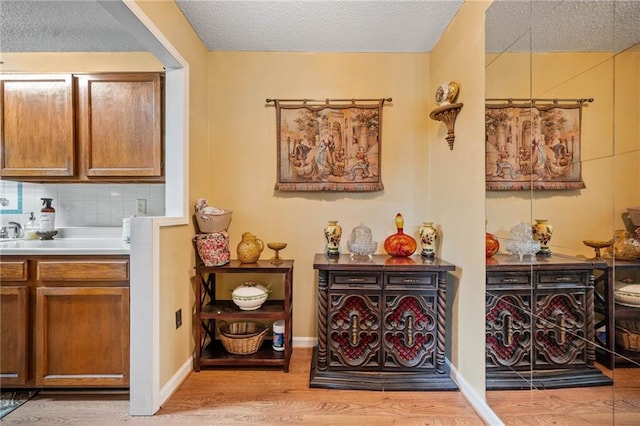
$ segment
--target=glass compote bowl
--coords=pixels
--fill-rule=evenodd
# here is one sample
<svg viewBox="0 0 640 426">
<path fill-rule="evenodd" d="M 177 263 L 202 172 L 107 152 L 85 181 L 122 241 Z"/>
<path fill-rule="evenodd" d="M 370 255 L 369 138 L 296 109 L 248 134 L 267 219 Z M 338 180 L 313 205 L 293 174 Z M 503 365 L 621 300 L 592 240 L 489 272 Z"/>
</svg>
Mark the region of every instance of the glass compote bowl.
<svg viewBox="0 0 640 426">
<path fill-rule="evenodd" d="M 284 261 L 279 257 L 279 251 L 282 250 L 287 247 L 287 243 L 281 242 L 269 242 L 271 243 L 267 243 L 267 247 L 275 251 L 275 255 L 271 262 L 273 264 L 280 264 Z"/>
<path fill-rule="evenodd" d="M 587 246 L 593 248 L 595 251 L 595 257 L 594 259 L 598 260 L 602 259 L 601 254 L 601 249 L 608 247 L 610 247 L 613 243 L 612 239 L 608 241 L 592 240 L 583 240 L 583 243 Z"/>
</svg>

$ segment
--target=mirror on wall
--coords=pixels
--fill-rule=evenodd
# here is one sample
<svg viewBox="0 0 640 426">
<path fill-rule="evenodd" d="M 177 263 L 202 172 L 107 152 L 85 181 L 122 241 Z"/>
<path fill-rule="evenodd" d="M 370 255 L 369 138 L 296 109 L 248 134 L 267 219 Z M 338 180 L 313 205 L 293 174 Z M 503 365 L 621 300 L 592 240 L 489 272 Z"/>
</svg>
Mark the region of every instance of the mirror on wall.
<svg viewBox="0 0 640 426">
<path fill-rule="evenodd" d="M 521 222 L 528 225 L 545 218 L 554 229 L 549 246 L 553 256 L 538 258 L 537 265 L 521 266 L 518 273 L 502 266 L 500 257 L 487 260 L 487 402 L 507 424 L 535 415 L 560 424 L 580 420 L 600 424 L 623 423 L 638 415 L 640 388 L 640 353 L 631 349 L 619 327 L 640 327 L 640 309 L 610 302 L 616 283 L 638 284 L 640 265 L 601 247 L 602 259 L 595 259 L 598 242 L 606 243 L 620 232 L 635 230 L 626 215 L 628 207 L 640 206 L 640 68 L 639 41 L 640 3 L 631 1 L 528 1 L 516 2 L 497 0 L 488 8 L 486 19 L 486 104 L 520 104 L 516 112 L 498 109 L 487 115 L 487 181 L 527 180 L 520 190 L 487 190 L 486 197 L 487 231 L 499 237 L 504 254 L 511 227 Z M 589 265 L 574 278 L 568 266 L 554 265 L 562 254 Z M 563 170 L 573 170 L 566 183 L 547 190 L 541 182 L 563 176 Z M 499 168 L 502 155 L 509 164 Z M 553 272 L 539 272 L 548 267 Z"/>
</svg>

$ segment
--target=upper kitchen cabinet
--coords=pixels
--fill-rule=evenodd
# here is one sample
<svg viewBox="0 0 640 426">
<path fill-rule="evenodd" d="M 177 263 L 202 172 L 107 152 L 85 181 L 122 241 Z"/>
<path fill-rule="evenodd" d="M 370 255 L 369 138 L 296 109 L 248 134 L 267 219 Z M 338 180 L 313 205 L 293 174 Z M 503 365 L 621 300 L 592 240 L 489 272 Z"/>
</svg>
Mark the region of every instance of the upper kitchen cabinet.
<svg viewBox="0 0 640 426">
<path fill-rule="evenodd" d="M 102 177 L 143 179 L 162 177 L 162 82 L 161 75 L 156 73 L 104 74 L 77 75 L 78 99 L 78 135 L 80 144 L 81 174 L 89 179 Z"/>
<path fill-rule="evenodd" d="M 73 83 L 71 75 L 55 75 L 0 75 L 0 169 L 2 178 L 32 177 L 48 178 L 72 177 L 76 175 L 75 140 Z"/>
<path fill-rule="evenodd" d="M 1 178 L 11 180 L 50 182 L 164 182 L 163 153 L 163 73 L 107 73 L 60 75 L 0 75 L 2 86 L 2 115 L 0 163 Z"/>
</svg>

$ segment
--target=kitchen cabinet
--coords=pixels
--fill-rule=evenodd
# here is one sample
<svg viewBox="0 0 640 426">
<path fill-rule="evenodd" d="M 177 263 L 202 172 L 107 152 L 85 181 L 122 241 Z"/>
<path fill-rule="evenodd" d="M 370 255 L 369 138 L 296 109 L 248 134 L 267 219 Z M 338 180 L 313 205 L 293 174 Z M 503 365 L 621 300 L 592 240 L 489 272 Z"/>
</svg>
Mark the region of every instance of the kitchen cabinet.
<svg viewBox="0 0 640 426">
<path fill-rule="evenodd" d="M 615 302 L 615 273 L 636 272 L 640 270 L 640 260 L 620 260 L 606 259 L 607 266 L 595 280 L 596 284 L 595 305 L 596 312 L 602 314 L 604 318 L 595 325 L 596 330 L 601 326 L 605 326 L 605 337 L 597 348 L 597 360 L 608 368 L 613 369 L 617 366 L 633 366 L 640 362 L 640 352 L 626 350 L 615 342 L 615 330 L 616 320 L 625 320 L 640 321 L 640 307 L 626 306 Z"/>
<path fill-rule="evenodd" d="M 26 323 L 24 359 L 26 372 L 18 387 L 67 387 L 126 388 L 129 384 L 129 256 L 43 256 L 39 257 L 3 256 L 1 265 L 4 275 L 5 267 L 22 263 L 25 267 L 24 296 L 27 300 L 24 319 L 3 318 L 2 348 L 11 347 L 23 337 L 16 332 L 4 333 L 4 326 L 19 328 Z M 5 297 L 6 292 L 16 287 L 14 282 L 6 283 L 3 277 L 2 286 L 2 311 L 16 303 Z M 3 351 L 2 377 L 5 384 L 5 377 L 16 374 L 5 363 Z"/>
<path fill-rule="evenodd" d="M 105 74 L 75 75 L 78 88 L 78 124 L 80 147 L 81 173 L 89 179 L 103 178 L 153 179 L 162 177 L 162 82 L 161 75 L 157 73 L 112 73 Z"/>
<path fill-rule="evenodd" d="M 29 75 L 9 74 L 0 74 L 0 177 L 5 178 L 68 178 L 76 175 L 76 144 L 74 118 L 74 99 L 73 80 L 70 74 Z"/>
<path fill-rule="evenodd" d="M 195 310 L 193 315 L 195 340 L 194 371 L 200 371 L 202 366 L 243 366 L 258 367 L 262 366 L 281 367 L 284 372 L 288 372 L 292 352 L 293 336 L 292 318 L 293 314 L 293 260 L 283 260 L 279 265 L 267 260 L 259 260 L 255 263 L 244 264 L 232 259 L 227 265 L 210 267 L 205 266 L 196 250 L 196 261 Z M 284 351 L 277 351 L 272 348 L 270 339 L 265 341 L 255 354 L 238 355 L 227 352 L 216 335 L 218 321 L 230 322 L 242 320 L 271 323 L 278 320 L 284 320 L 284 332 L 285 338 Z M 259 309 L 248 311 L 241 310 L 228 298 L 216 297 L 218 277 L 238 274 L 263 274 L 282 278 L 284 296 L 282 300 L 268 299 Z"/>
<path fill-rule="evenodd" d="M 458 388 L 445 370 L 446 294 L 447 272 L 455 270 L 455 266 L 440 259 L 424 259 L 419 257 L 397 258 L 381 255 L 353 259 L 347 255 L 332 257 L 316 253 L 313 268 L 318 270 L 318 344 L 314 349 L 311 368 L 310 386 L 341 389 L 392 390 L 452 390 Z"/>
<path fill-rule="evenodd" d="M 98 73 L 94 74 L 36 75 L 0 74 L 2 93 L 2 145 L 1 172 L 4 179 L 46 182 L 164 182 L 163 133 L 163 75 L 159 73 Z"/>
<path fill-rule="evenodd" d="M 557 254 L 519 261 L 514 255 L 496 255 L 487 259 L 486 284 L 486 387 L 491 390 L 500 389 L 554 388 L 584 386 L 608 385 L 613 382 L 595 367 L 594 322 L 594 270 L 606 266 L 604 262 L 595 260 L 587 261 Z"/>
<path fill-rule="evenodd" d="M 28 279 L 28 261 L 24 259 L 13 261 L 1 260 L 0 265 L 0 329 L 1 333 L 0 354 L 0 382 L 4 386 L 25 385 L 28 380 L 29 370 L 28 355 L 30 346 L 29 323 L 30 309 Z"/>
</svg>

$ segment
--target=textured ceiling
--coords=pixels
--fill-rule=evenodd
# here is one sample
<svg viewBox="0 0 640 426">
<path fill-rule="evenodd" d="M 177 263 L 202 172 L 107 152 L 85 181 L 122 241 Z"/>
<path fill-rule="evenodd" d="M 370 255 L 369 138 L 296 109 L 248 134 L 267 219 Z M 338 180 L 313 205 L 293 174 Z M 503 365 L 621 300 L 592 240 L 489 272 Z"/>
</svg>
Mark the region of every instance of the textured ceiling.
<svg viewBox="0 0 640 426">
<path fill-rule="evenodd" d="M 462 4 L 463 0 L 415 1 L 211 1 L 177 0 L 176 3 L 210 50 L 340 52 L 429 52 Z"/>
<path fill-rule="evenodd" d="M 176 0 L 177 5 L 210 50 L 336 52 L 429 52 L 462 4 L 463 0 L 362 1 L 344 0 L 303 1 L 283 0 L 244 1 L 202 0 Z M 497 0 L 488 8 L 486 46 L 489 52 L 536 50 L 541 51 L 618 51 L 640 41 L 640 0 L 535 0 L 531 2 L 520 0 Z M 73 1 L 0 0 L 0 51 L 11 52 L 139 51 L 145 49 L 95 0 Z"/>
<path fill-rule="evenodd" d="M 578 51 L 582 52 L 595 51 L 618 52 L 640 42 L 640 0 L 566 0 L 562 1 L 540 0 L 533 1 L 495 0 L 486 12 L 486 48 L 487 52 L 520 51 L 541 51 L 545 52 Z"/>
<path fill-rule="evenodd" d="M 0 51 L 9 52 L 81 52 L 104 51 L 139 51 L 144 49 L 100 4 L 93 0 L 85 1 L 0 0 Z"/>
</svg>

